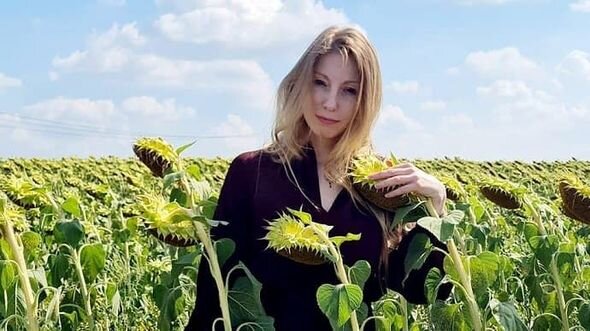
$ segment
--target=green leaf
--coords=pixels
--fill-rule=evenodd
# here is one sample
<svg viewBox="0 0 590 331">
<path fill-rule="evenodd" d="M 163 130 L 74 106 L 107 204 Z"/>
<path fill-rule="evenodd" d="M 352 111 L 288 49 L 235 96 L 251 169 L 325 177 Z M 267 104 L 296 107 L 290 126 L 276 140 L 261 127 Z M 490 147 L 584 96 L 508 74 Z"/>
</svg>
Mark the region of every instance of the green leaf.
<svg viewBox="0 0 590 331">
<path fill-rule="evenodd" d="M 176 171 L 178 172 L 169 173 L 164 176 L 163 181 L 163 187 L 164 189 L 168 189 L 171 185 L 177 182 L 182 178 L 183 174 L 183 172 L 181 171 Z"/>
<path fill-rule="evenodd" d="M 549 268 L 553 255 L 558 250 L 559 244 L 559 238 L 555 235 L 547 235 L 545 236 L 534 236 L 529 239 L 529 243 L 534 253 L 536 258 L 547 268 Z"/>
<path fill-rule="evenodd" d="M 497 255 L 489 251 L 485 251 L 474 257 L 469 257 L 471 278 L 472 287 L 476 298 L 481 305 L 485 307 L 488 299 L 488 291 L 496 281 L 499 273 L 500 264 L 499 263 L 499 259 Z"/>
<path fill-rule="evenodd" d="M 351 283 L 358 285 L 362 290 L 366 282 L 370 276 L 371 268 L 370 264 L 364 260 L 358 260 L 351 268 L 347 267 L 348 273 Z"/>
<path fill-rule="evenodd" d="M 529 330 L 524 323 L 518 315 L 514 305 L 510 302 L 501 302 L 495 298 L 490 301 L 490 306 L 493 315 L 496 320 L 505 330 L 516 331 L 524 331 Z"/>
<path fill-rule="evenodd" d="M 578 313 L 578 318 L 581 326 L 587 330 L 590 330 L 590 302 L 586 302 L 580 306 Z"/>
<path fill-rule="evenodd" d="M 7 290 L 12 286 L 16 279 L 16 269 L 14 265 L 10 261 L 6 260 L 0 260 L 0 285 L 2 289 Z"/>
<path fill-rule="evenodd" d="M 440 301 L 437 301 L 431 306 L 430 311 L 431 320 L 435 331 L 467 331 L 469 328 L 464 318 L 464 316 L 462 304 L 446 304 Z"/>
<path fill-rule="evenodd" d="M 179 147 L 175 150 L 176 154 L 179 155 L 187 149 L 194 145 L 197 141 L 198 140 L 194 140 L 193 142 L 183 145 Z"/>
<path fill-rule="evenodd" d="M 417 233 L 412 239 L 409 245 L 407 254 L 404 260 L 404 268 L 407 278 L 412 270 L 420 269 L 424 263 L 431 252 L 433 247 L 429 237 L 423 233 Z"/>
<path fill-rule="evenodd" d="M 289 208 L 287 208 L 289 212 L 295 216 L 302 222 L 306 225 L 308 225 L 312 223 L 312 218 L 311 214 L 304 212 L 301 210 L 297 210 Z"/>
<path fill-rule="evenodd" d="M 203 176 L 200 169 L 201 168 L 196 165 L 190 165 L 190 166 L 186 168 L 186 172 L 196 180 L 199 181 L 204 180 Z"/>
<path fill-rule="evenodd" d="M 258 323 L 263 330 L 274 330 L 274 318 L 267 316 L 261 301 L 260 296 L 262 285 L 247 268 L 241 261 L 232 269 L 234 273 L 240 269 L 245 275 L 237 278 L 228 293 L 228 298 L 230 313 L 232 321 L 232 325 L 239 325 L 243 323 L 252 322 Z"/>
<path fill-rule="evenodd" d="M 49 259 L 50 267 L 50 277 L 51 285 L 56 288 L 61 287 L 62 283 L 61 279 L 67 279 L 71 274 L 72 267 L 70 266 L 70 262 L 68 257 L 60 253 L 56 255 L 52 255 Z"/>
<path fill-rule="evenodd" d="M 219 240 L 215 241 L 214 245 L 216 250 L 219 266 L 222 267 L 229 257 L 230 259 L 231 255 L 233 255 L 236 246 L 234 241 L 228 238 L 222 238 Z"/>
<path fill-rule="evenodd" d="M 77 248 L 85 236 L 84 228 L 80 222 L 76 220 L 73 221 L 57 223 L 54 228 L 54 234 L 55 238 L 58 243 L 65 243 L 69 245 L 74 248 Z"/>
<path fill-rule="evenodd" d="M 188 207 L 187 200 L 188 202 L 188 197 L 186 193 L 183 191 L 177 188 L 173 188 L 170 193 L 169 200 L 171 202 L 176 202 L 180 205 L 186 207 Z"/>
<path fill-rule="evenodd" d="M 418 225 L 429 231 L 432 234 L 441 242 L 445 242 L 453 236 L 454 230 L 457 225 L 461 222 L 464 217 L 464 213 L 459 210 L 453 210 L 447 215 L 441 218 L 431 217 L 424 217 L 417 221 Z"/>
<path fill-rule="evenodd" d="M 84 245 L 80 253 L 80 261 L 84 272 L 84 276 L 89 283 L 92 284 L 100 272 L 104 269 L 105 265 L 106 252 L 103 245 L 99 243 Z"/>
<path fill-rule="evenodd" d="M 327 316 L 330 321 L 341 327 L 349 320 L 352 313 L 361 306 L 363 295 L 361 288 L 355 284 L 338 284 L 340 285 L 323 284 L 318 289 L 316 293 L 316 298 L 321 311 Z"/>
<path fill-rule="evenodd" d="M 80 203 L 79 202 L 75 197 L 70 197 L 61 206 L 63 210 L 69 213 L 75 217 L 80 217 L 81 215 Z"/>
<path fill-rule="evenodd" d="M 441 273 L 438 268 L 433 268 L 428 271 L 426 279 L 424 285 L 424 290 L 428 303 L 432 303 L 436 301 L 438 290 L 439 287 L 443 278 Z"/>
<path fill-rule="evenodd" d="M 341 244 L 345 242 L 352 241 L 356 241 L 360 240 L 361 236 L 361 233 L 357 234 L 347 233 L 346 236 L 338 236 L 330 237 L 330 241 L 332 241 L 339 248 Z"/>
<path fill-rule="evenodd" d="M 395 211 L 393 222 L 392 220 L 390 227 L 391 229 L 400 224 L 410 222 L 414 222 L 418 220 L 423 217 L 428 216 L 428 214 L 425 210 L 423 201 L 419 202 L 410 204 L 399 208 Z"/>
</svg>

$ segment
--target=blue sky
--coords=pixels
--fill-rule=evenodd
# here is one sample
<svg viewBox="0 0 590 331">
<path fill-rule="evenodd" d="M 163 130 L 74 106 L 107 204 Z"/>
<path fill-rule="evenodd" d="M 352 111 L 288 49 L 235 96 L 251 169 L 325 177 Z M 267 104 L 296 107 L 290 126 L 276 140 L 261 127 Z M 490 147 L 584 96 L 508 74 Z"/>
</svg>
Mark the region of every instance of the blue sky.
<svg viewBox="0 0 590 331">
<path fill-rule="evenodd" d="M 472 160 L 543 160 L 590 159 L 590 37 L 590 0 L 416 0 L 412 1 L 218 0 L 161 0 L 151 1 L 100 0 L 60 3 L 40 1 L 0 2 L 0 157 L 131 156 L 134 136 L 160 135 L 176 145 L 198 139 L 187 155 L 232 157 L 243 151 L 259 148 L 269 141 L 273 112 L 272 102 L 276 87 L 312 39 L 329 24 L 361 26 L 378 49 L 384 82 L 384 100 L 381 115 L 373 136 L 378 151 L 409 158 L 459 157 Z"/>
</svg>

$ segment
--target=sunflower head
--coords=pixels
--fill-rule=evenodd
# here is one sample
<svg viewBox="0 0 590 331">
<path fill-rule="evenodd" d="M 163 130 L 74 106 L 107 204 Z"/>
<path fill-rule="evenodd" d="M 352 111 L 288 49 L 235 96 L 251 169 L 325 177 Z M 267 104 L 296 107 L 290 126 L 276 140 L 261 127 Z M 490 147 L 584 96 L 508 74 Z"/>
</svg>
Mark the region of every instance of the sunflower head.
<svg viewBox="0 0 590 331">
<path fill-rule="evenodd" d="M 358 193 L 365 199 L 380 208 L 391 211 L 410 203 L 410 196 L 406 194 L 390 198 L 383 197 L 386 191 L 382 190 L 377 190 L 375 187 L 376 181 L 368 177 L 371 175 L 383 171 L 399 163 L 396 158 L 392 155 L 387 159 L 381 158 L 373 154 L 366 154 L 353 159 L 349 173 L 353 186 Z"/>
<path fill-rule="evenodd" d="M 518 209 L 523 206 L 524 196 L 526 192 L 526 189 L 511 182 L 503 179 L 495 178 L 490 178 L 492 177 L 483 180 L 479 187 L 480 192 L 489 200 L 500 207 L 508 209 Z"/>
<path fill-rule="evenodd" d="M 196 229 L 193 222 L 193 212 L 189 209 L 184 208 L 175 202 L 168 202 L 161 197 L 148 195 L 142 195 L 140 199 L 139 207 L 148 232 L 167 244 L 182 247 L 197 245 L 197 236 Z"/>
<path fill-rule="evenodd" d="M 161 138 L 155 138 L 145 137 L 137 140 L 133 146 L 133 151 L 143 164 L 145 164 L 151 171 L 153 175 L 162 178 L 168 169 L 172 168 L 178 164 L 179 156 L 172 146 Z"/>
<path fill-rule="evenodd" d="M 48 197 L 47 190 L 41 186 L 27 179 L 11 176 L 0 181 L 0 188 L 13 203 L 23 208 L 28 209 L 45 206 L 50 204 Z"/>
<path fill-rule="evenodd" d="M 265 228 L 269 231 L 263 239 L 268 241 L 268 248 L 273 249 L 279 254 L 300 263 L 311 265 L 317 265 L 322 264 L 328 261 L 326 254 L 329 247 L 329 243 L 324 242 L 312 228 L 311 224 L 305 224 L 301 218 L 292 213 L 281 213 L 279 217 L 269 222 L 269 225 Z M 325 225 L 326 234 L 332 228 Z"/>
<path fill-rule="evenodd" d="M 571 174 L 562 175 L 562 177 L 559 182 L 559 190 L 562 201 L 562 208 L 566 216 L 590 225 L 590 187 L 586 186 L 579 178 Z"/>
<path fill-rule="evenodd" d="M 25 231 L 28 229 L 28 225 L 25 215 L 16 207 L 10 202 L 8 200 L 6 196 L 0 192 L 0 225 L 10 222 L 14 227 L 18 231 Z"/>
<path fill-rule="evenodd" d="M 452 177 L 446 176 L 437 176 L 439 180 L 443 183 L 446 189 L 446 194 L 448 199 L 455 201 L 459 201 L 465 199 L 466 194 L 464 189 L 459 181 Z"/>
</svg>

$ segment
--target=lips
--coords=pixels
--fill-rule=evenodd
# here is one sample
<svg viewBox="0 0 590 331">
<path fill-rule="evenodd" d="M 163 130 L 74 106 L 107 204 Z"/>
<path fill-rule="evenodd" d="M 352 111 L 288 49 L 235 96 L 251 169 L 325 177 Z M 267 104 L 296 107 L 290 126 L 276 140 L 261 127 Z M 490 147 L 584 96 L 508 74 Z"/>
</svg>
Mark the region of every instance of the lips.
<svg viewBox="0 0 590 331">
<path fill-rule="evenodd" d="M 327 118 L 317 115 L 316 116 L 321 123 L 327 125 L 335 124 L 339 122 L 338 120 L 335 120 Z"/>
</svg>

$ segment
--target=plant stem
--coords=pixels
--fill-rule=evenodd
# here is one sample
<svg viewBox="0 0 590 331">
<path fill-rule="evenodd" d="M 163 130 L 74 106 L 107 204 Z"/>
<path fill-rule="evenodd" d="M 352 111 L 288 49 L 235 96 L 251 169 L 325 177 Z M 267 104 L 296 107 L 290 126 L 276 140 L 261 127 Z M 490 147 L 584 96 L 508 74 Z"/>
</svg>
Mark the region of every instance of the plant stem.
<svg viewBox="0 0 590 331">
<path fill-rule="evenodd" d="M 88 317 L 89 321 L 89 326 L 91 330 L 94 330 L 94 318 L 93 318 L 89 295 L 88 294 L 87 286 L 85 281 L 83 272 L 80 260 L 80 257 L 76 249 L 70 247 L 70 251 L 74 262 L 78 278 L 79 278 L 81 291 L 85 306 L 86 313 Z"/>
<path fill-rule="evenodd" d="M 402 313 L 404 317 L 403 327 L 403 331 L 407 331 L 409 330 L 408 319 L 408 304 L 406 299 L 402 296 L 400 296 L 401 306 Z"/>
<path fill-rule="evenodd" d="M 451 237 L 447 242 L 447 246 L 449 251 L 449 255 L 458 274 L 460 282 L 465 289 L 465 293 L 468 307 L 474 330 L 479 331 L 483 330 L 481 315 L 472 288 L 471 283 L 470 270 L 465 271 L 461 258 L 454 241 Z M 433 205 L 431 199 L 428 199 L 425 204 L 429 213 L 434 217 L 439 217 L 438 214 Z"/>
<path fill-rule="evenodd" d="M 550 264 L 550 272 L 555 284 L 557 298 L 560 311 L 561 318 L 562 324 L 562 330 L 569 330 L 569 323 L 567 313 L 567 308 L 565 302 L 563 291 L 563 286 L 560 278 L 559 271 L 557 267 L 557 263 L 554 255 L 553 254 Z M 523 200 L 530 211 L 533 218 L 539 229 L 539 233 L 543 236 L 547 236 L 547 232 L 542 221 L 540 216 L 535 207 L 528 199 Z"/>
<path fill-rule="evenodd" d="M 226 285 L 230 285 L 224 283 L 215 248 L 209 234 L 205 229 L 203 224 L 196 221 L 193 223 L 196 229 L 198 239 L 203 245 L 208 258 L 210 271 L 213 278 L 216 284 L 218 291 L 219 302 L 223 320 L 225 331 L 231 331 L 232 328 L 228 300 L 228 291 Z M 188 197 L 189 206 L 192 211 L 196 212 L 196 206 L 192 192 L 192 189 L 186 177 L 183 175 L 180 180 L 180 183 Z M 180 159 L 179 161 L 179 166 L 181 166 Z"/>
<path fill-rule="evenodd" d="M 21 284 L 23 290 L 27 314 L 28 330 L 36 331 L 39 330 L 37 319 L 37 306 L 29 278 L 27 272 L 27 268 L 24 257 L 23 251 L 23 247 L 19 244 L 15 235 L 11 222 L 6 222 L 2 226 L 2 231 L 13 253 L 15 261 L 18 267 L 18 272 Z"/>
<path fill-rule="evenodd" d="M 203 243 L 209 262 L 210 271 L 215 281 L 218 291 L 219 300 L 222 316 L 224 323 L 224 331 L 231 331 L 231 321 L 228 302 L 228 293 L 223 280 L 217 256 L 216 251 L 209 236 L 205 230 L 203 225 L 197 222 L 194 222 L 199 240 Z"/>
<path fill-rule="evenodd" d="M 341 282 L 345 285 L 351 284 L 347 273 L 343 263 L 342 257 L 340 253 L 335 246 L 325 234 L 321 230 L 316 232 L 316 229 L 312 227 L 314 231 L 318 236 L 323 241 L 328 244 L 329 250 L 332 256 L 336 257 L 336 261 L 334 263 L 336 268 L 336 272 L 337 276 Z M 351 318 L 350 316 L 352 331 L 360 331 L 358 319 L 356 310 L 351 312 Z"/>
<path fill-rule="evenodd" d="M 468 307 L 471 319 L 473 323 L 473 327 L 475 331 L 479 331 L 483 330 L 482 326 L 481 317 L 477 303 L 472 289 L 470 276 L 465 270 L 460 256 L 456 246 L 452 238 L 447 241 L 447 246 L 449 250 L 449 254 L 452 260 L 454 266 L 459 276 L 460 282 L 465 289 Z"/>
</svg>

